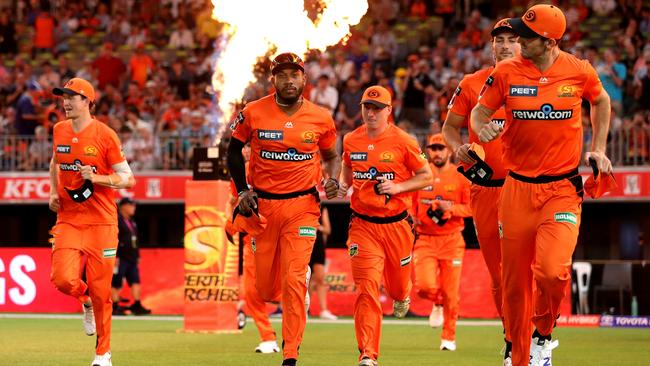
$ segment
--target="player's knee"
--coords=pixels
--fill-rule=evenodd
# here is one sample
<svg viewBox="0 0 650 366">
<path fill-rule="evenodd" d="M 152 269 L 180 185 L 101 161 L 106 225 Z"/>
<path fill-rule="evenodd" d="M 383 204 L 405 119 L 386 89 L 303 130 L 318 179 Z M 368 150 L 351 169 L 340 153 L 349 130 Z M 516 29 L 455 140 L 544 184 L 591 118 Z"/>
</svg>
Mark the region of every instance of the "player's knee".
<svg viewBox="0 0 650 366">
<path fill-rule="evenodd" d="M 565 283 L 570 280 L 570 273 L 567 267 L 561 266 L 549 266 L 547 267 L 537 267 L 535 272 L 534 272 L 537 285 L 543 288 L 549 288 L 557 286 Z"/>
<path fill-rule="evenodd" d="M 57 289 L 64 294 L 73 295 L 80 286 L 81 282 L 79 278 L 68 276 L 62 274 L 58 275 L 54 273 L 51 278 L 51 281 Z"/>
<path fill-rule="evenodd" d="M 437 288 L 429 287 L 421 287 L 417 289 L 417 293 L 419 297 L 430 300 L 436 300 L 438 296 L 438 290 Z"/>
</svg>

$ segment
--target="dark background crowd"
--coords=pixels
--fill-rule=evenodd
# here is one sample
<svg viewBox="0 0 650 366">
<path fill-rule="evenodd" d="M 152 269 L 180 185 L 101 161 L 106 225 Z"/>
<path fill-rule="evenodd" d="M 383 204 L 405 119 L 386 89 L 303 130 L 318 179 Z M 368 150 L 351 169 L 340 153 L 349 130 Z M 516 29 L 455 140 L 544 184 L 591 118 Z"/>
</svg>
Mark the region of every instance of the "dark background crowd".
<svg viewBox="0 0 650 366">
<path fill-rule="evenodd" d="M 231 117 L 220 114 L 211 84 L 212 66 L 220 52 L 217 41 L 223 25 L 211 18 L 212 6 L 208 0 L 100 0 L 78 1 L 0 0 L 0 170 L 47 170 L 51 153 L 51 133 L 54 122 L 65 118 L 59 101 L 52 96 L 51 89 L 76 76 L 92 81 L 99 93 L 94 116 L 115 130 L 121 138 L 126 156 L 134 170 L 191 168 L 192 147 L 212 144 L 220 128 Z M 364 88 L 375 83 L 387 87 L 394 96 L 394 122 L 424 142 L 428 134 L 439 131 L 450 98 L 463 75 L 493 64 L 489 31 L 499 18 L 521 15 L 531 3 L 522 1 L 369 0 L 369 10 L 346 42 L 306 56 L 308 84 L 303 95 L 331 111 L 341 137 L 361 123 L 359 102 Z M 561 44 L 562 49 L 590 61 L 597 71 L 612 100 L 609 154 L 616 165 L 641 165 L 650 163 L 650 119 L 650 2 L 639 0 L 566 0 L 554 2 L 565 11 L 568 27 Z M 266 95 L 270 89 L 268 60 L 263 60 L 257 68 L 259 79 L 246 90 L 243 101 L 251 101 Z M 589 109 L 587 103 L 584 108 L 585 146 L 590 143 Z M 317 0 L 305 0 L 306 9 L 313 18 L 321 5 Z"/>
</svg>

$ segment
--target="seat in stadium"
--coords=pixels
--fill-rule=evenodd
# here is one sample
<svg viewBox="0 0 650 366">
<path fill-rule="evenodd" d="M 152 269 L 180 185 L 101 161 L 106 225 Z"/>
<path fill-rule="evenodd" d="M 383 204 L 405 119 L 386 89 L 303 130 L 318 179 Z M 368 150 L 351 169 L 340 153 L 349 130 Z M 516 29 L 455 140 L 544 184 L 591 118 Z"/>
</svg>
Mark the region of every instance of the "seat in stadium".
<svg viewBox="0 0 650 366">
<path fill-rule="evenodd" d="M 602 283 L 594 287 L 594 309 L 598 310 L 598 302 L 599 294 L 603 292 L 618 292 L 619 298 L 619 304 L 618 313 L 623 316 L 624 312 L 624 294 L 632 292 L 632 263 L 607 263 L 604 266 Z"/>
</svg>

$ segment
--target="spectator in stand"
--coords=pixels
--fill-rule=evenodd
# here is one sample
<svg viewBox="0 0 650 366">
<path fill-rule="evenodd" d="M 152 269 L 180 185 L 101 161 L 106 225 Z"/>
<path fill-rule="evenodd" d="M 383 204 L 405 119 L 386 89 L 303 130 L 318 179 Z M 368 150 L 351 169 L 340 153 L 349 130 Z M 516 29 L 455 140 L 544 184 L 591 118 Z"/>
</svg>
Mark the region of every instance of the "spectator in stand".
<svg viewBox="0 0 650 366">
<path fill-rule="evenodd" d="M 131 81 L 136 83 L 141 88 L 143 88 L 145 84 L 147 79 L 154 68 L 154 64 L 152 59 L 145 52 L 143 43 L 139 43 L 136 47 L 135 52 L 131 57 L 128 68 Z"/>
<path fill-rule="evenodd" d="M 119 88 L 123 82 L 126 70 L 126 66 L 122 60 L 114 55 L 113 47 L 114 49 L 113 43 L 105 43 L 100 54 L 92 63 L 92 68 L 98 82 L 98 89 L 102 90 L 109 84 L 115 87 Z"/>
<path fill-rule="evenodd" d="M 377 31 L 372 37 L 370 43 L 370 48 L 369 53 L 371 60 L 375 60 L 377 58 L 381 58 L 382 51 L 387 52 L 392 64 L 396 60 L 397 52 L 397 42 L 395 36 L 386 22 L 379 22 L 377 26 Z"/>
<path fill-rule="evenodd" d="M 120 45 L 125 44 L 127 38 L 121 31 L 119 22 L 113 21 L 110 26 L 109 30 L 106 34 L 103 39 L 104 43 L 109 43 L 115 45 Z"/>
<path fill-rule="evenodd" d="M 177 26 L 175 30 L 171 33 L 169 43 L 169 48 L 175 48 L 190 49 L 194 48 L 194 38 L 192 33 L 187 27 L 186 23 L 181 18 L 177 22 Z"/>
<path fill-rule="evenodd" d="M 188 70 L 185 63 L 185 60 L 181 58 L 177 58 L 173 63 L 168 73 L 168 80 L 169 86 L 171 90 L 174 94 L 179 96 L 181 100 L 189 100 L 189 85 L 193 82 L 192 74 Z"/>
<path fill-rule="evenodd" d="M 638 165 L 647 163 L 650 155 L 649 146 L 650 148 L 650 125 L 647 120 L 645 113 L 642 111 L 637 111 L 631 120 L 626 121 L 623 127 L 627 142 L 625 163 L 629 165 Z"/>
<path fill-rule="evenodd" d="M 125 158 L 129 164 L 133 163 L 136 159 L 136 148 L 135 143 L 133 137 L 133 130 L 128 125 L 124 125 L 120 128 L 119 133 L 120 140 L 122 143 L 122 151 Z"/>
<path fill-rule="evenodd" d="M 445 66 L 443 57 L 439 56 L 433 56 L 433 68 L 428 74 L 429 78 L 432 82 L 434 87 L 439 90 L 444 86 L 446 82 L 451 76 L 451 70 Z"/>
<path fill-rule="evenodd" d="M 50 90 L 57 86 L 61 85 L 61 78 L 59 74 L 55 71 L 54 71 L 50 62 L 46 60 L 41 65 L 41 74 L 39 78 L 38 77 L 38 82 L 44 90 Z"/>
<path fill-rule="evenodd" d="M 34 51 L 38 53 L 43 52 L 53 52 L 55 44 L 54 30 L 55 28 L 55 20 L 49 12 L 48 8 L 39 11 L 34 23 Z"/>
<path fill-rule="evenodd" d="M 325 74 L 331 79 L 335 79 L 335 74 L 334 69 L 330 63 L 329 58 L 329 53 L 323 52 L 318 56 L 317 60 L 311 61 L 307 64 L 306 71 L 309 78 L 309 83 L 316 83 L 318 79 L 321 75 Z"/>
<path fill-rule="evenodd" d="M 52 144 L 48 139 L 48 133 L 45 127 L 41 126 L 37 126 L 35 129 L 35 139 L 30 143 L 27 156 L 25 158 L 23 169 L 27 171 L 36 170 L 44 170 L 48 168 L 51 157 L 52 148 Z"/>
<path fill-rule="evenodd" d="M 152 44 L 155 48 L 160 49 L 164 49 L 169 43 L 169 38 L 166 32 L 165 24 L 160 21 L 153 24 L 148 35 L 148 43 Z"/>
<path fill-rule="evenodd" d="M 183 154 L 185 158 L 185 162 L 188 163 L 191 161 L 194 147 L 201 147 L 208 146 L 210 142 L 210 130 L 206 123 L 203 113 L 197 110 L 193 110 L 190 115 L 190 125 L 182 129 L 180 133 L 182 139 L 183 149 Z"/>
<path fill-rule="evenodd" d="M 315 88 L 311 90 L 310 101 L 320 106 L 325 108 L 330 111 L 333 116 L 338 102 L 338 92 L 335 88 L 330 85 L 330 77 L 326 74 L 322 74 L 318 79 L 317 84 Z"/>
<path fill-rule="evenodd" d="M 345 90 L 341 93 L 339 103 L 338 109 L 335 120 L 336 122 L 337 132 L 342 136 L 358 127 L 361 122 L 361 108 L 360 103 L 363 91 L 360 87 L 359 82 L 354 76 L 347 79 Z"/>
<path fill-rule="evenodd" d="M 141 44 L 143 47 L 146 40 L 146 36 L 139 24 L 136 23 L 131 25 L 129 34 L 126 41 L 126 45 L 133 49 L 137 49 Z"/>
<path fill-rule="evenodd" d="M 15 132 L 19 135 L 33 136 L 35 132 L 35 128 L 39 125 L 43 118 L 40 107 L 38 103 L 43 91 L 40 85 L 34 81 L 28 83 L 27 88 L 18 99 L 16 103 Z"/>
<path fill-rule="evenodd" d="M 11 12 L 10 8 L 4 8 L 0 13 L 0 54 L 15 54 L 18 52 L 18 48 L 16 28 Z"/>
<path fill-rule="evenodd" d="M 334 67 L 335 81 L 335 85 L 341 89 L 344 85 L 345 81 L 355 74 L 356 70 L 355 69 L 354 63 L 346 58 L 346 53 L 342 50 L 339 49 L 335 51 L 335 63 Z"/>
<path fill-rule="evenodd" d="M 409 14 L 408 12 L 409 17 L 419 18 L 423 21 L 427 16 L 427 8 L 426 3 L 422 0 L 414 0 L 411 4 L 409 8 Z"/>
<path fill-rule="evenodd" d="M 606 49 L 603 54 L 603 60 L 596 66 L 596 70 L 605 90 L 610 97 L 612 107 L 616 110 L 617 113 L 622 113 L 623 101 L 623 88 L 627 72 L 625 65 L 617 61 L 617 57 L 613 50 L 609 49 Z"/>
<path fill-rule="evenodd" d="M 410 121 L 418 128 L 426 128 L 428 121 L 428 117 L 426 111 L 426 102 L 427 94 L 432 94 L 434 91 L 433 83 L 429 77 L 425 72 L 427 65 L 426 61 L 418 59 L 417 55 L 411 55 L 409 58 L 409 67 L 407 70 L 403 101 L 403 110 L 400 117 Z"/>
<path fill-rule="evenodd" d="M 610 14 L 616 7 L 617 6 L 616 1 L 612 0 L 592 0 L 592 7 L 595 13 L 600 16 L 606 16 Z"/>
</svg>

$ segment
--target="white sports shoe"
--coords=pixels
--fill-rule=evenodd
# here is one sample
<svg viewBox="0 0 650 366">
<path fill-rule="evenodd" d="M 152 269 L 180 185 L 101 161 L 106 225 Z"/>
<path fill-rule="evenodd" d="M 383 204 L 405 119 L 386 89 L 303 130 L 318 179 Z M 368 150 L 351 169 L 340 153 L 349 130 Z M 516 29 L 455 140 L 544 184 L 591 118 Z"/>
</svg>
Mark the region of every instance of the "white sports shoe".
<svg viewBox="0 0 650 366">
<path fill-rule="evenodd" d="M 545 340 L 540 342 L 539 339 L 536 337 L 532 339 L 530 351 L 530 359 L 529 366 L 552 366 L 552 350 L 558 347 L 560 341 L 556 340 Z"/>
<path fill-rule="evenodd" d="M 102 355 L 96 355 L 94 360 L 91 365 L 92 366 L 112 366 L 111 355 L 110 351 Z"/>
<path fill-rule="evenodd" d="M 456 349 L 456 344 L 454 340 L 449 340 L 441 339 L 440 350 L 455 351 Z"/>
<path fill-rule="evenodd" d="M 306 285 L 307 289 L 305 297 L 305 308 L 307 316 L 309 314 L 310 302 L 309 286 L 311 277 L 311 269 L 308 265 L 307 267 L 306 278 Z"/>
<path fill-rule="evenodd" d="M 320 316 L 321 319 L 332 320 L 337 320 L 338 318 L 337 316 L 333 314 L 328 310 L 323 310 L 325 311 L 321 311 Z"/>
<path fill-rule="evenodd" d="M 378 366 L 378 362 L 369 358 L 364 358 L 359 362 L 358 366 Z"/>
<path fill-rule="evenodd" d="M 393 315 L 397 318 L 404 318 L 406 315 L 410 307 L 410 297 L 408 297 L 402 301 L 393 300 L 393 311 L 394 309 Z"/>
<path fill-rule="evenodd" d="M 505 343 L 503 347 L 501 351 L 500 350 L 500 355 L 505 356 L 503 360 L 503 366 L 512 366 L 512 354 L 511 350 L 508 350 L 508 343 Z M 506 356 L 506 352 L 508 353 Z"/>
<path fill-rule="evenodd" d="M 92 305 L 89 308 L 82 304 L 83 318 L 83 325 L 86 335 L 90 336 L 94 335 L 96 331 L 96 327 L 94 313 Z"/>
<path fill-rule="evenodd" d="M 269 353 L 276 353 L 280 351 L 280 350 L 277 343 L 274 339 L 273 341 L 264 341 L 259 344 L 255 349 L 255 352 L 258 353 L 268 354 Z"/>
<path fill-rule="evenodd" d="M 429 317 L 429 323 L 430 327 L 435 328 L 442 326 L 444 321 L 443 306 L 438 305 L 434 304 L 432 311 Z"/>
</svg>

